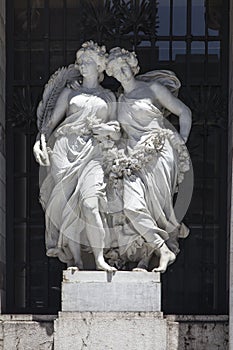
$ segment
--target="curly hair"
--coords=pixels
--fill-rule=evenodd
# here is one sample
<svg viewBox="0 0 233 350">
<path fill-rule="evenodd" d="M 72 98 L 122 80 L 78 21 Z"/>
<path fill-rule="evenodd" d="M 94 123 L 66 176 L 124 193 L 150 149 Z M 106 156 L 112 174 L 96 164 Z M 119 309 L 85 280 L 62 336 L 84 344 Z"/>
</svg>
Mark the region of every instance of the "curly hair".
<svg viewBox="0 0 233 350">
<path fill-rule="evenodd" d="M 104 70 L 106 69 L 107 59 L 106 47 L 104 46 L 100 46 L 96 43 L 95 43 L 91 40 L 82 44 L 82 47 L 76 53 L 76 58 L 75 65 L 79 66 L 79 60 L 83 55 L 89 57 L 90 57 L 96 62 L 99 76 L 99 81 L 102 81 L 104 76 L 103 75 Z"/>
<path fill-rule="evenodd" d="M 139 72 L 140 68 L 138 64 L 138 61 L 135 52 L 130 52 L 126 50 L 119 47 L 114 47 L 116 48 L 111 49 L 108 57 L 106 72 L 109 76 L 113 75 L 112 67 L 115 65 L 119 66 L 121 63 L 125 63 L 125 62 L 129 65 L 131 69 L 133 74 L 135 75 Z"/>
</svg>

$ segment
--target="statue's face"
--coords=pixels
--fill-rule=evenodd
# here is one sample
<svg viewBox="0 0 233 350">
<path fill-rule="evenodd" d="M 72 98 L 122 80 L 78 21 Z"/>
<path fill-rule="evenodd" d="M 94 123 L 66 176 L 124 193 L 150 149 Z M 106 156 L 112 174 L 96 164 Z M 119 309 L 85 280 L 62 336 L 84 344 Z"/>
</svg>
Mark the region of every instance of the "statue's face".
<svg viewBox="0 0 233 350">
<path fill-rule="evenodd" d="M 76 61 L 76 66 L 79 70 L 82 76 L 86 77 L 90 76 L 94 76 L 98 74 L 98 70 L 96 61 L 89 55 L 85 54 L 79 56 Z"/>
<path fill-rule="evenodd" d="M 132 77 L 133 76 L 131 68 L 127 62 L 123 61 L 117 61 L 112 67 L 112 74 L 118 81 L 122 83 L 125 82 L 129 81 Z"/>
</svg>

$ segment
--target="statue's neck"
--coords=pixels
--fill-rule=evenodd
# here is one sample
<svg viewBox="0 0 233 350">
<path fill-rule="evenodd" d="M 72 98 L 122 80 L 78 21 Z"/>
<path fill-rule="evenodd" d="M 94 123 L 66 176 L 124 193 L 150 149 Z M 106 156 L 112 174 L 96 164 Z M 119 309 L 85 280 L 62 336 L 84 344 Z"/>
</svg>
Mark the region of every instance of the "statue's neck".
<svg viewBox="0 0 233 350">
<path fill-rule="evenodd" d="M 96 77 L 89 77 L 87 78 L 83 77 L 83 81 L 82 85 L 84 88 L 91 89 L 95 89 L 96 87 L 96 90 L 99 86 L 98 78 Z"/>
</svg>

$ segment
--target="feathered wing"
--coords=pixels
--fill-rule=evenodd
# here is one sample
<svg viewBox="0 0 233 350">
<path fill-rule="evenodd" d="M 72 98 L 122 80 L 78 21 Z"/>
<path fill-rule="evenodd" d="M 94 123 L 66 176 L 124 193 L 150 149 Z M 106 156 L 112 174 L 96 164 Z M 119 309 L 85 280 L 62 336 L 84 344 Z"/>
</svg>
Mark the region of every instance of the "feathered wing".
<svg viewBox="0 0 233 350">
<path fill-rule="evenodd" d="M 37 126 L 40 133 L 45 133 L 47 124 L 50 120 L 52 113 L 56 103 L 59 96 L 63 90 L 67 85 L 72 84 L 80 77 L 79 73 L 74 67 L 74 65 L 69 65 L 71 66 L 59 68 L 50 78 L 48 82 L 45 86 L 43 94 L 42 99 L 39 104 L 37 110 Z"/>
<path fill-rule="evenodd" d="M 136 79 L 141 80 L 139 81 L 151 82 L 155 81 L 158 82 L 166 87 L 173 95 L 177 97 L 181 84 L 174 72 L 167 70 L 154 70 L 137 76 Z M 171 112 L 167 110 L 164 111 L 164 116 L 168 116 Z"/>
</svg>

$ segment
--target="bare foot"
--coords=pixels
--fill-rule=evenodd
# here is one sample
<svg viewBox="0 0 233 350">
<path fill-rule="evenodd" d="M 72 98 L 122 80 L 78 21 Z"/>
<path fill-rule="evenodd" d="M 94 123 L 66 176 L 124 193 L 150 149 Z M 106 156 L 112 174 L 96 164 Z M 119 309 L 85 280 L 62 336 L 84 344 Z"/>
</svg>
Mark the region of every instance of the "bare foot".
<svg viewBox="0 0 233 350">
<path fill-rule="evenodd" d="M 69 261 L 71 262 L 67 263 L 67 269 L 71 269 L 69 270 L 74 269 L 79 270 L 83 270 L 83 264 L 81 260 L 79 262 Z"/>
<path fill-rule="evenodd" d="M 117 270 L 116 268 L 109 265 L 105 262 L 106 263 L 100 264 L 97 265 L 97 270 L 101 270 L 110 272 L 113 271 L 117 271 Z"/>
<path fill-rule="evenodd" d="M 176 257 L 174 253 L 169 249 L 165 243 L 164 243 L 162 247 L 159 250 L 160 256 L 159 265 L 158 267 L 153 269 L 152 271 L 155 272 L 159 272 L 164 273 L 169 265 L 173 263 L 175 261 Z"/>
<path fill-rule="evenodd" d="M 98 259 L 96 263 L 96 266 L 97 270 L 110 271 L 110 272 L 113 271 L 117 271 L 117 269 L 116 268 L 111 266 L 105 262 L 103 258 L 102 257 Z"/>
</svg>

